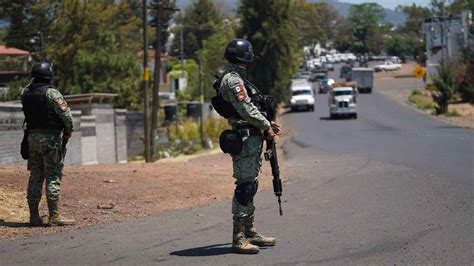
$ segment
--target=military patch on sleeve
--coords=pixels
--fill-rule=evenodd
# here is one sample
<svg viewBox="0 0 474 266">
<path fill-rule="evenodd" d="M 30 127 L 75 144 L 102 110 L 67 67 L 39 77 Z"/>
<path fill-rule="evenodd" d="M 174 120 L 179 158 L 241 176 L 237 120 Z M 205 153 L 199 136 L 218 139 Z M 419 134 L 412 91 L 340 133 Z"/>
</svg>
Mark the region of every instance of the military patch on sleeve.
<svg viewBox="0 0 474 266">
<path fill-rule="evenodd" d="M 54 101 L 59 108 L 64 112 L 67 111 L 68 106 L 67 103 L 62 97 L 59 97 L 54 100 Z"/>
<path fill-rule="evenodd" d="M 244 86 L 240 83 L 238 84 L 237 84 L 231 88 L 233 94 L 236 94 L 242 92 L 244 90 Z"/>
<path fill-rule="evenodd" d="M 239 83 L 231 88 L 232 92 L 234 95 L 237 101 L 240 102 L 244 101 L 246 98 L 245 88 L 244 88 L 243 84 Z"/>
</svg>

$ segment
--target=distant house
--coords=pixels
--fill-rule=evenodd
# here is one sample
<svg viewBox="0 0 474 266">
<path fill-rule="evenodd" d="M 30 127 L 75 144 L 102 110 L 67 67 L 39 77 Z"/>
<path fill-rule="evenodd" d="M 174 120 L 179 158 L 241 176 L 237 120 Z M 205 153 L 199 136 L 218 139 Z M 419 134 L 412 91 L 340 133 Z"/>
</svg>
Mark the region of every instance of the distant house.
<svg viewBox="0 0 474 266">
<path fill-rule="evenodd" d="M 31 52 L 11 47 L 7 47 L 3 45 L 0 45 L 0 93 L 7 91 L 7 84 L 12 81 L 16 78 L 28 74 L 28 64 L 31 60 Z"/>
</svg>

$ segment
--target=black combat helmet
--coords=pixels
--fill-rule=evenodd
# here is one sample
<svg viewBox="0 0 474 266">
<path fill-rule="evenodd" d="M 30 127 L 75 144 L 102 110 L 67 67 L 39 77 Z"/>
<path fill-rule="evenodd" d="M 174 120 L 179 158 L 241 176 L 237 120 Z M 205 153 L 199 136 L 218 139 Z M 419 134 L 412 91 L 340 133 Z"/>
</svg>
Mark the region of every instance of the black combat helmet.
<svg viewBox="0 0 474 266">
<path fill-rule="evenodd" d="M 254 57 L 252 46 L 250 42 L 244 39 L 234 39 L 227 44 L 224 55 L 224 58 L 228 60 L 229 62 L 234 63 L 242 63 L 247 64 L 252 62 Z"/>
<path fill-rule="evenodd" d="M 52 80 L 53 74 L 53 68 L 52 64 L 46 62 L 42 62 L 40 63 L 36 63 L 32 68 L 31 73 L 31 77 L 36 81 L 48 82 Z"/>
</svg>

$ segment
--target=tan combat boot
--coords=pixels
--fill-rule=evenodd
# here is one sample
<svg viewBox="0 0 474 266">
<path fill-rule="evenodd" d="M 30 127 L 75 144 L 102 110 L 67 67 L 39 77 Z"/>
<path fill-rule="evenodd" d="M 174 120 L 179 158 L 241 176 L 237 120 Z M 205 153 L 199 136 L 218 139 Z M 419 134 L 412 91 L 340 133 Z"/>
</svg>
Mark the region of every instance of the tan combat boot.
<svg viewBox="0 0 474 266">
<path fill-rule="evenodd" d="M 254 216 L 252 215 L 253 216 L 246 217 L 243 221 L 245 228 L 245 234 L 246 238 L 250 241 L 251 244 L 256 245 L 260 247 L 270 246 L 274 246 L 277 240 L 273 237 L 268 237 L 261 234 L 257 232 L 255 227 L 254 224 Z"/>
<path fill-rule="evenodd" d="M 62 217 L 59 213 L 58 209 L 57 202 L 48 201 L 49 214 L 49 225 L 52 226 L 57 226 L 74 225 L 76 221 L 73 219 L 69 219 Z"/>
<path fill-rule="evenodd" d="M 30 220 L 29 222 L 30 226 L 34 227 L 43 226 L 43 221 L 40 216 L 38 207 L 39 205 L 39 201 L 38 203 L 32 202 L 28 202 L 30 214 Z"/>
<path fill-rule="evenodd" d="M 233 230 L 233 235 L 232 250 L 234 253 L 245 254 L 255 254 L 259 252 L 259 247 L 252 244 L 246 239 L 244 231 L 245 231 L 245 228 L 240 218 L 234 217 Z"/>
</svg>

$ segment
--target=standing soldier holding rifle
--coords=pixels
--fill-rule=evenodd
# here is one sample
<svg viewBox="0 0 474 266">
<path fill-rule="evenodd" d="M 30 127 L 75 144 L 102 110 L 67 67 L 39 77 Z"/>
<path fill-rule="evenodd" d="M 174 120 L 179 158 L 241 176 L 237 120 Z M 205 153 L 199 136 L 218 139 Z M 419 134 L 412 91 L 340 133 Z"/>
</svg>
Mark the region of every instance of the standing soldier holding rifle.
<svg viewBox="0 0 474 266">
<path fill-rule="evenodd" d="M 27 142 L 22 143 L 22 155 L 24 159 L 28 159 L 27 167 L 30 172 L 30 176 L 28 186 L 27 197 L 30 213 L 30 226 L 42 226 L 43 222 L 39 214 L 39 203 L 41 199 L 42 187 L 43 182 L 46 181 L 46 195 L 49 212 L 49 226 L 67 225 L 71 225 L 76 222 L 72 219 L 66 219 L 59 214 L 58 205 L 64 158 L 66 150 L 66 145 L 73 131 L 73 121 L 71 112 L 65 100 L 59 91 L 55 89 L 50 85 L 53 74 L 52 65 L 46 62 L 42 62 L 34 65 L 31 72 L 32 81 L 27 87 L 23 89 L 21 97 L 24 115 L 27 128 L 25 134 Z"/>
<path fill-rule="evenodd" d="M 281 127 L 266 116 L 266 98 L 246 78 L 246 68 L 253 60 L 252 45 L 246 39 L 236 39 L 229 42 L 225 50 L 224 57 L 230 62 L 225 68 L 222 77 L 215 81 L 214 87 L 217 92 L 217 96 L 213 98 L 213 105 L 218 113 L 227 118 L 233 129 L 221 133 L 220 142 L 222 150 L 232 155 L 233 165 L 233 176 L 236 180 L 236 187 L 232 202 L 233 224 L 233 233 L 232 250 L 236 253 L 254 254 L 259 252 L 259 247 L 275 245 L 276 241 L 274 237 L 267 237 L 257 232 L 254 223 L 254 208 L 253 200 L 258 188 L 258 174 L 261 168 L 263 140 L 273 141 L 274 137 L 281 134 Z"/>
</svg>

